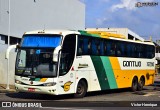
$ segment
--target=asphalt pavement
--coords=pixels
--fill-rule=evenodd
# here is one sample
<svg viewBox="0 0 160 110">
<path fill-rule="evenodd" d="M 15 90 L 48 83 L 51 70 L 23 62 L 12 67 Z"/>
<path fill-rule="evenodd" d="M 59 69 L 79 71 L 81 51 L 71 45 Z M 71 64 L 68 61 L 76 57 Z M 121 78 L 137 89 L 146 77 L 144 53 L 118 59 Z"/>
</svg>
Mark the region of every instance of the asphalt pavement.
<svg viewBox="0 0 160 110">
<path fill-rule="evenodd" d="M 66 95 L 54 96 L 38 94 L 26 93 L 19 93 L 15 91 L 14 86 L 15 85 L 10 85 L 10 89 L 6 90 L 6 85 L 2 84 L 0 84 L 0 102 L 2 101 L 7 102 L 7 104 L 9 100 L 13 107 L 17 110 L 25 109 L 30 110 L 42 110 L 46 109 L 51 110 L 83 110 L 81 109 L 88 110 L 107 110 L 105 109 L 114 110 L 116 109 L 121 110 L 148 110 L 152 109 L 155 110 L 159 110 L 160 108 L 160 101 L 159 103 L 160 97 L 160 75 L 156 75 L 155 77 L 155 81 L 154 85 L 150 86 L 145 86 L 143 91 L 132 92 L 129 90 L 122 90 L 124 89 L 118 90 L 111 90 L 99 92 L 92 92 L 87 94 L 87 97 L 81 98 L 74 98 L 70 95 Z M 15 107 L 15 105 L 16 107 L 20 101 L 21 104 L 24 103 L 40 102 L 43 106 L 39 108 L 31 107 L 27 108 Z M 145 103 L 149 104 L 151 103 L 156 104 L 159 106 L 157 107 L 138 107 L 136 106 L 132 107 L 132 105 L 139 103 L 137 104 Z M 5 110 L 9 110 L 10 108 L 6 108 L 0 107 L 0 109 Z"/>
</svg>

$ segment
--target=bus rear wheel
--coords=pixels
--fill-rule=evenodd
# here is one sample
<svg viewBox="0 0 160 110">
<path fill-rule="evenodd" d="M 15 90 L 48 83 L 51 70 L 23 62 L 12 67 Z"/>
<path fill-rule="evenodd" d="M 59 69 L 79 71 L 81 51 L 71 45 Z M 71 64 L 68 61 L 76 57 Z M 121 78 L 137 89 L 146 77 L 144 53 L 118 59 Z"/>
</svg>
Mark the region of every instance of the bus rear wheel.
<svg viewBox="0 0 160 110">
<path fill-rule="evenodd" d="M 131 88 L 134 93 L 137 89 L 138 85 L 138 78 L 136 77 L 134 77 L 132 81 L 132 85 Z"/>
<path fill-rule="evenodd" d="M 74 95 L 75 98 L 81 98 L 85 96 L 87 91 L 87 85 L 85 81 L 84 80 L 80 80 L 77 86 L 77 89 L 75 94 Z"/>
<path fill-rule="evenodd" d="M 143 77 L 141 77 L 139 83 L 138 81 L 138 85 L 137 90 L 139 91 L 143 90 L 143 87 L 145 83 L 145 81 Z"/>
</svg>

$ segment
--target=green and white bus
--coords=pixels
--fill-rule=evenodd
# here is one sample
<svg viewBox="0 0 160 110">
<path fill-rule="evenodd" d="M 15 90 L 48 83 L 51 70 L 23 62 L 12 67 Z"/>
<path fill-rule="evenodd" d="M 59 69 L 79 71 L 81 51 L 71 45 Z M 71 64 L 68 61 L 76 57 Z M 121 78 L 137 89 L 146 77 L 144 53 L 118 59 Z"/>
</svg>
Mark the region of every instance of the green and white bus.
<svg viewBox="0 0 160 110">
<path fill-rule="evenodd" d="M 23 36 L 21 43 L 18 47 L 18 51 L 16 60 L 15 73 L 15 86 L 17 91 L 47 94 L 55 95 L 66 94 L 74 94 L 75 97 L 84 97 L 87 92 L 94 91 L 98 91 L 112 89 L 127 88 L 131 87 L 133 91 L 142 90 L 144 85 L 149 85 L 154 83 L 155 69 L 155 45 L 151 42 L 144 42 L 125 39 L 125 36 L 117 34 L 113 34 L 105 32 L 74 31 L 68 30 L 43 30 L 39 31 L 26 32 Z"/>
</svg>

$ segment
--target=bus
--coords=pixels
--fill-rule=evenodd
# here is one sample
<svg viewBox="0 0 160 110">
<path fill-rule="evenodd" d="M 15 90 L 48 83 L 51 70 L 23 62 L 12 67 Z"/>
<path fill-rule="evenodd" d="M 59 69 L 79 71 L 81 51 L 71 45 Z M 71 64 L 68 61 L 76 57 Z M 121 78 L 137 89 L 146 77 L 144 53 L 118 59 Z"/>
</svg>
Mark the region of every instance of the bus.
<svg viewBox="0 0 160 110">
<path fill-rule="evenodd" d="M 17 53 L 15 69 L 15 87 L 17 91 L 23 92 L 27 92 L 43 94 L 59 95 L 66 94 L 74 94 L 74 97 L 80 98 L 85 96 L 87 92 L 107 90 L 111 89 L 130 88 L 134 91 L 141 91 L 143 88 L 143 86 L 150 85 L 154 83 L 155 70 L 155 45 L 151 42 L 138 41 L 126 39 L 124 35 L 115 34 L 104 32 L 99 31 L 99 32 L 79 30 L 78 31 L 68 30 L 40 30 L 36 31 L 27 32 L 23 35 L 21 43 L 17 48 Z"/>
</svg>

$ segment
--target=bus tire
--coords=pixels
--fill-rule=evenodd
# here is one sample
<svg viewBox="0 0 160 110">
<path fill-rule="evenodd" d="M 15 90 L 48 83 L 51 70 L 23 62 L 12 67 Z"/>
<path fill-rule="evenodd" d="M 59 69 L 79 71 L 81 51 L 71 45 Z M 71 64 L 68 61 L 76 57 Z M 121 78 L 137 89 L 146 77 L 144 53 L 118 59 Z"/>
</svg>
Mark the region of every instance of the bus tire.
<svg viewBox="0 0 160 110">
<path fill-rule="evenodd" d="M 80 80 L 77 86 L 77 89 L 75 94 L 74 95 L 75 98 L 82 98 L 86 95 L 87 89 L 87 85 L 85 81 L 84 80 Z"/>
<path fill-rule="evenodd" d="M 141 77 L 139 82 L 138 83 L 137 90 L 139 91 L 143 90 L 143 87 L 145 83 L 145 79 L 142 77 Z"/>
<path fill-rule="evenodd" d="M 132 81 L 131 91 L 132 90 L 134 93 L 137 89 L 138 85 L 138 78 L 136 77 L 134 77 Z"/>
</svg>

